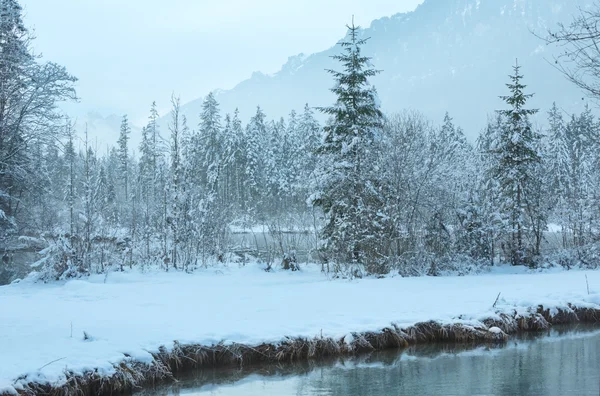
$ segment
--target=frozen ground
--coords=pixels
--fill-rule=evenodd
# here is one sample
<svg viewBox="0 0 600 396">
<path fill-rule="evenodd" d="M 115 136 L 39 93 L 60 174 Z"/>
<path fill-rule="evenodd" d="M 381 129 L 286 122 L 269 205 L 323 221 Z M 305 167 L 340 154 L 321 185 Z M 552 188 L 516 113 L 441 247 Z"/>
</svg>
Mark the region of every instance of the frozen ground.
<svg viewBox="0 0 600 396">
<path fill-rule="evenodd" d="M 568 303 L 584 306 L 600 307 L 600 271 L 581 271 L 529 274 L 510 268 L 500 269 L 491 274 L 464 277 L 367 279 L 361 280 L 328 280 L 315 266 L 298 273 L 284 272 L 267 273 L 255 265 L 250 267 L 213 270 L 192 275 L 177 273 L 111 273 L 105 281 L 104 276 L 47 285 L 28 282 L 0 287 L 0 394 L 19 386 L 19 376 L 28 375 L 20 381 L 61 382 L 65 368 L 77 372 L 97 368 L 110 375 L 113 364 L 118 362 L 127 354 L 143 361 L 151 361 L 150 351 L 156 351 L 161 344 L 169 347 L 175 341 L 211 345 L 220 341 L 256 344 L 264 341 L 276 342 L 286 336 L 341 336 L 356 331 L 380 330 L 393 322 L 405 327 L 421 321 L 436 320 L 443 322 L 474 322 L 494 315 L 493 303 L 500 291 L 502 296 L 496 308 L 501 311 L 522 310 L 542 304 L 547 307 L 563 307 Z M 586 273 L 590 284 L 590 295 L 586 286 Z M 84 331 L 91 337 L 84 341 Z"/>
</svg>

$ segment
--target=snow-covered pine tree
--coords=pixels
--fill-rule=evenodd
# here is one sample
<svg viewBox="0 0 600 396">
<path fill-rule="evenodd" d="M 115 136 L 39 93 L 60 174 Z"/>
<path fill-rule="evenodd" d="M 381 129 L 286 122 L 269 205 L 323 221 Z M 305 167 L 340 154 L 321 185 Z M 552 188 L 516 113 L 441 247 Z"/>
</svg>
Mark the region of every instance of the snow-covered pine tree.
<svg viewBox="0 0 600 396">
<path fill-rule="evenodd" d="M 503 125 L 503 119 L 501 115 L 497 113 L 494 118 L 489 118 L 487 125 L 478 138 L 476 143 L 477 159 L 477 165 L 481 172 L 478 188 L 481 213 L 485 239 L 488 249 L 484 249 L 489 253 L 490 264 L 493 265 L 497 255 L 497 248 L 503 243 L 500 240 L 506 228 L 503 219 L 501 208 L 502 197 L 501 196 L 501 181 L 493 176 L 499 167 L 500 156 L 496 149 L 502 133 Z"/>
<path fill-rule="evenodd" d="M 57 216 L 60 211 L 64 210 L 63 172 L 64 168 L 63 163 L 64 159 L 60 154 L 62 151 L 62 142 L 59 140 L 47 143 L 45 150 L 45 163 L 48 169 L 49 191 L 51 203 L 54 207 Z M 54 224 L 48 227 L 43 227 L 44 230 L 47 230 L 59 223 L 58 217 L 55 217 Z"/>
<path fill-rule="evenodd" d="M 140 158 L 138 164 L 139 168 L 138 173 L 138 189 L 140 193 L 140 210 L 142 214 L 142 218 L 140 223 L 140 230 L 145 247 L 143 251 L 146 258 L 150 258 L 150 248 L 153 230 L 153 222 L 152 220 L 155 215 L 154 182 L 156 176 L 153 172 L 154 161 L 151 137 L 147 127 L 142 127 L 142 137 L 139 148 Z"/>
<path fill-rule="evenodd" d="M 65 132 L 66 141 L 64 147 L 64 166 L 63 175 L 64 179 L 63 184 L 65 188 L 64 195 L 67 206 L 69 227 L 69 233 L 49 234 L 47 240 L 49 245 L 43 252 L 46 256 L 43 262 L 43 267 L 41 273 L 42 280 L 54 280 L 70 278 L 88 274 L 83 262 L 81 243 L 81 235 L 79 234 L 78 219 L 78 205 L 79 201 L 77 187 L 77 156 L 74 145 L 75 131 L 70 121 L 67 120 Z"/>
<path fill-rule="evenodd" d="M 233 134 L 232 122 L 230 114 L 226 114 L 224 120 L 224 125 L 222 135 L 222 183 L 220 183 L 219 197 L 220 195 L 224 201 L 224 206 L 229 208 L 230 210 L 236 207 L 237 199 L 234 186 L 235 174 L 235 165 L 234 165 L 236 153 L 235 137 Z"/>
<path fill-rule="evenodd" d="M 587 186 L 587 196 L 588 200 L 587 209 L 589 221 L 587 243 L 594 243 L 600 241 L 600 215 L 598 209 L 600 206 L 600 172 L 598 171 L 600 168 L 600 120 L 595 117 L 589 105 L 586 105 L 585 113 L 585 121 L 584 125 L 587 125 L 586 140 L 588 143 L 585 148 L 586 149 L 584 173 Z"/>
<path fill-rule="evenodd" d="M 239 115 L 239 111 L 237 107 L 231 120 L 231 130 L 226 136 L 225 141 L 226 147 L 225 151 L 228 157 L 228 172 L 230 175 L 230 181 L 231 185 L 230 190 L 235 203 L 238 210 L 242 210 L 246 208 L 245 172 L 247 165 L 247 146 L 245 140 L 244 130 Z"/>
<path fill-rule="evenodd" d="M 529 117 L 538 110 L 525 108 L 527 100 L 534 95 L 524 93 L 525 86 L 522 82 L 523 77 L 520 73 L 520 67 L 517 62 L 513 68 L 514 72 L 510 77 L 510 82 L 506 85 L 510 91 L 510 95 L 499 97 L 511 107 L 506 110 L 499 110 L 498 114 L 502 117 L 502 124 L 496 147 L 494 151 L 498 158 L 498 162 L 492 172 L 492 177 L 498 180 L 501 199 L 500 204 L 501 214 L 508 227 L 505 242 L 508 257 L 513 266 L 526 263 L 531 264 L 533 259 L 534 247 L 532 243 L 531 224 L 529 213 L 533 210 L 532 195 L 532 187 L 536 185 L 539 176 L 536 172 L 537 166 L 541 161 L 539 150 L 540 135 L 533 130 Z"/>
<path fill-rule="evenodd" d="M 106 169 L 105 160 L 104 160 L 99 164 L 93 192 L 94 196 L 94 200 L 97 204 L 97 209 L 102 223 L 112 223 L 112 213 L 111 209 L 115 203 L 114 188 L 110 186 Z"/>
<path fill-rule="evenodd" d="M 266 160 L 269 154 L 270 138 L 269 140 L 265 113 L 258 106 L 256 112 L 250 120 L 246 128 L 245 138 L 246 148 L 244 188 L 245 199 L 244 208 L 249 217 L 253 218 L 257 212 L 262 212 L 261 208 L 264 206 L 264 200 L 267 183 L 265 171 L 266 169 Z"/>
<path fill-rule="evenodd" d="M 120 211 L 121 207 L 121 202 L 119 198 L 120 168 L 120 160 L 117 148 L 113 146 L 108 151 L 105 158 L 107 178 L 107 192 L 110 205 L 108 206 L 109 211 L 107 215 L 107 218 L 112 225 L 116 227 L 122 222 Z"/>
<path fill-rule="evenodd" d="M 142 136 L 139 148 L 139 152 L 140 158 L 138 162 L 140 178 L 138 182 L 141 186 L 143 194 L 147 197 L 146 200 L 149 201 L 151 197 L 151 191 L 154 178 L 153 171 L 153 160 L 154 162 L 152 144 L 150 138 L 149 129 L 144 126 L 141 132 Z"/>
<path fill-rule="evenodd" d="M 47 230 L 51 229 L 58 224 L 57 219 L 58 202 L 54 200 L 51 193 L 52 189 L 51 172 L 49 167 L 51 159 L 46 156 L 46 143 L 41 139 L 37 138 L 30 142 L 30 147 L 29 154 L 33 168 L 37 171 L 29 175 L 31 184 L 28 189 L 27 194 L 22 198 L 24 215 L 22 218 L 20 226 L 23 233 L 30 235 L 35 235 L 41 230 Z"/>
<path fill-rule="evenodd" d="M 75 135 L 75 131 L 73 126 L 69 120 L 66 121 L 65 133 L 66 141 L 64 147 L 64 160 L 65 169 L 63 174 L 65 178 L 64 183 L 65 189 L 64 193 L 67 206 L 69 222 L 69 237 L 72 238 L 78 233 L 76 210 L 77 198 L 77 167 L 76 163 L 77 157 L 74 143 Z"/>
<path fill-rule="evenodd" d="M 159 160 L 162 156 L 162 138 L 160 134 L 158 123 L 159 115 L 156 102 L 153 102 L 151 106 L 149 120 L 147 127 L 149 151 L 151 155 L 151 167 L 152 171 L 156 176 L 159 165 Z"/>
<path fill-rule="evenodd" d="M 461 129 L 455 126 L 450 115 L 446 113 L 441 128 L 435 128 L 429 137 L 429 146 L 426 167 L 428 176 L 421 180 L 431 179 L 427 185 L 428 191 L 423 200 L 429 200 L 429 217 L 426 221 L 425 242 L 428 251 L 436 256 L 446 256 L 452 253 L 453 236 L 450 230 L 458 230 L 457 213 L 459 205 L 459 199 L 468 188 L 469 183 L 470 169 L 466 169 L 469 163 L 468 155 L 470 148 Z"/>
<path fill-rule="evenodd" d="M 138 205 L 142 218 L 139 225 L 139 230 L 145 246 L 142 250 L 147 260 L 156 255 L 152 248 L 154 244 L 152 243 L 164 228 L 164 193 L 166 177 L 165 150 L 165 143 L 159 132 L 158 121 L 159 117 L 156 102 L 152 102 L 147 125 L 142 130 L 142 137 L 139 148 L 138 176 L 137 181 L 140 200 Z"/>
<path fill-rule="evenodd" d="M 453 119 L 448 112 L 446 112 L 444 118 L 442 126 L 440 129 L 437 140 L 440 145 L 445 146 L 444 161 L 451 166 L 460 167 L 464 165 L 465 155 L 467 155 L 471 148 L 469 145 L 462 129 L 454 125 Z M 464 172 L 464 169 L 458 169 Z"/>
<path fill-rule="evenodd" d="M 152 209 L 151 221 L 154 229 L 160 229 L 164 219 L 162 205 L 167 177 L 166 175 L 168 167 L 166 156 L 167 157 L 169 150 L 169 145 L 167 140 L 162 137 L 159 126 L 159 115 L 156 102 L 153 102 L 150 109 L 150 113 L 147 126 L 148 142 L 148 153 L 152 179 L 152 192 L 150 201 Z"/>
<path fill-rule="evenodd" d="M 327 70 L 334 77 L 335 85 L 331 90 L 336 96 L 336 103 L 332 106 L 319 109 L 331 118 L 324 129 L 324 139 L 318 150 L 320 161 L 316 190 L 309 199 L 314 206 L 321 208 L 325 216 L 325 225 L 322 230 L 323 248 L 329 258 L 338 263 L 363 265 L 368 273 L 384 272 L 389 238 L 385 204 L 376 160 L 377 144 L 383 125 L 383 115 L 379 107 L 376 90 L 369 84 L 369 78 L 379 73 L 370 66 L 370 58 L 363 56 L 360 50 L 367 40 L 360 38 L 360 29 L 353 24 L 348 29 L 348 38 L 340 43 L 343 50 L 341 54 L 332 57 L 343 66 L 343 71 Z"/>
<path fill-rule="evenodd" d="M 115 257 L 115 252 L 118 248 L 113 238 L 116 229 L 114 220 L 116 211 L 116 199 L 114 186 L 108 176 L 107 168 L 108 162 L 106 157 L 104 158 L 99 158 L 95 173 L 93 189 L 93 200 L 95 204 L 95 213 L 94 226 L 98 233 L 99 237 L 97 241 L 92 241 L 94 253 L 92 265 L 96 267 L 97 272 L 104 273 Z"/>
<path fill-rule="evenodd" d="M 81 177 L 83 197 L 82 208 L 83 232 L 82 245 L 82 257 L 84 267 L 91 272 L 91 265 L 92 241 L 95 225 L 97 224 L 95 195 L 93 190 L 94 180 L 94 172 L 95 154 L 89 144 L 88 128 L 86 124 L 84 135 L 84 148 L 85 152 L 84 156 L 83 177 Z"/>
<path fill-rule="evenodd" d="M 595 157 L 598 155 L 594 153 L 597 126 L 590 109 L 587 105 L 585 109 L 579 116 L 573 116 L 565 129 L 565 136 L 567 152 L 567 178 L 565 192 L 566 196 L 568 227 L 571 234 L 574 247 L 579 248 L 591 241 L 592 225 L 597 217 L 594 213 L 594 174 L 593 170 Z"/>
<path fill-rule="evenodd" d="M 321 142 L 321 126 L 315 117 L 312 109 L 307 103 L 305 106 L 298 122 L 298 132 L 303 143 L 301 146 L 302 150 L 306 153 L 308 158 L 307 161 L 313 164 L 313 166 L 308 168 L 314 168 L 314 165 L 313 157 Z"/>
<path fill-rule="evenodd" d="M 307 154 L 302 150 L 302 137 L 299 133 L 298 128 L 298 119 L 296 111 L 291 111 L 289 115 L 287 125 L 280 122 L 282 128 L 286 127 L 281 136 L 278 164 L 278 188 L 283 202 L 282 206 L 289 211 L 293 208 L 297 208 L 301 189 L 299 188 L 301 183 L 307 179 L 303 177 L 303 169 L 301 168 L 303 159 Z"/>
<path fill-rule="evenodd" d="M 533 146 L 536 150 L 540 160 L 531 165 L 531 177 L 527 194 L 527 214 L 530 226 L 531 244 L 531 251 L 534 256 L 538 257 L 541 255 L 542 243 L 544 239 L 544 233 L 547 229 L 551 205 L 551 186 L 545 182 L 548 178 L 549 170 L 547 166 L 548 161 L 547 154 L 547 148 L 540 132 L 534 132 L 539 137 L 533 142 Z"/>
<path fill-rule="evenodd" d="M 304 210 L 306 203 L 306 198 L 309 194 L 311 187 L 311 181 L 314 177 L 317 161 L 317 149 L 321 142 L 321 134 L 322 130 L 321 126 L 314 115 L 313 109 L 307 104 L 305 104 L 303 111 L 298 117 L 297 124 L 295 128 L 295 137 L 293 141 L 297 142 L 297 151 L 294 168 L 298 171 L 295 178 L 294 189 L 298 200 L 297 204 L 299 209 Z"/>
<path fill-rule="evenodd" d="M 545 181 L 550 191 L 549 201 L 552 221 L 561 226 L 562 242 L 563 248 L 568 248 L 569 243 L 567 233 L 568 222 L 566 216 L 567 212 L 566 189 L 568 178 L 568 152 L 565 129 L 565 125 L 561 111 L 555 101 L 548 113 L 548 129 L 547 133 L 548 147 L 547 162 L 548 168 L 547 177 Z"/>
<path fill-rule="evenodd" d="M 220 117 L 219 105 L 212 92 L 203 101 L 200 117 L 200 123 L 198 129 L 198 139 L 196 148 L 199 157 L 196 162 L 199 167 L 195 170 L 201 174 L 200 182 L 204 188 L 212 192 L 218 191 L 219 178 L 222 167 L 222 136 L 221 115 Z"/>
<path fill-rule="evenodd" d="M 203 102 L 198 135 L 192 142 L 193 150 L 198 153 L 198 158 L 192 166 L 200 176 L 200 188 L 197 192 L 194 202 L 194 220 L 197 227 L 197 254 L 201 256 L 202 263 L 206 264 L 208 258 L 219 256 L 223 252 L 225 240 L 231 216 L 228 210 L 229 202 L 229 197 L 223 195 L 226 180 L 225 173 L 226 164 L 231 160 L 226 155 L 232 155 L 235 150 L 232 146 L 231 121 L 227 126 L 227 154 L 225 144 L 225 133 L 221 124 L 219 105 L 212 92 L 210 93 Z"/>
<path fill-rule="evenodd" d="M 122 119 L 118 141 L 119 165 L 120 179 L 122 184 L 123 192 L 122 198 L 124 203 L 128 202 L 129 198 L 129 194 L 128 190 L 129 186 L 129 149 L 128 142 L 130 138 L 131 129 L 129 123 L 127 115 L 124 115 Z"/>
<path fill-rule="evenodd" d="M 283 203 L 286 195 L 285 191 L 289 182 L 288 176 L 283 169 L 287 169 L 288 164 L 289 152 L 285 121 L 282 117 L 278 122 L 270 121 L 267 126 L 268 136 L 268 154 L 265 159 L 265 173 L 266 185 L 263 192 L 265 199 L 264 211 L 266 216 L 262 216 L 266 220 L 272 217 L 279 217 L 284 214 L 282 210 L 284 207 Z"/>
<path fill-rule="evenodd" d="M 119 189 L 119 198 L 118 203 L 120 226 L 126 227 L 130 232 L 134 229 L 131 226 L 135 220 L 131 208 L 133 196 L 131 189 L 131 168 L 129 152 L 129 143 L 131 130 L 127 115 L 123 115 L 122 119 L 119 137 L 117 143 L 118 162 L 117 171 L 117 177 Z M 131 263 L 131 238 L 129 238 L 125 248 L 127 257 L 123 256 L 120 262 L 120 269 L 123 270 L 123 266 L 127 260 Z"/>
<path fill-rule="evenodd" d="M 457 216 L 459 220 L 459 226 L 456 232 L 456 252 L 460 254 L 465 254 L 475 260 L 485 260 L 492 263 L 492 250 L 493 239 L 489 238 L 494 234 L 490 233 L 489 226 L 486 222 L 485 212 L 486 204 L 480 191 L 475 188 L 464 193 L 465 197 L 457 212 Z"/>
<path fill-rule="evenodd" d="M 200 239 L 196 233 L 197 229 L 198 219 L 194 216 L 196 212 L 194 208 L 195 203 L 193 198 L 197 198 L 199 187 L 191 182 L 191 175 L 194 171 L 190 166 L 190 150 L 192 134 L 188 124 L 187 117 L 183 114 L 181 124 L 181 130 L 179 138 L 179 169 L 180 167 L 179 176 L 179 188 L 177 204 L 178 210 L 176 222 L 178 228 L 177 233 L 179 235 L 178 246 L 178 262 L 180 268 L 189 271 L 191 265 L 194 260 L 195 247 Z"/>
</svg>

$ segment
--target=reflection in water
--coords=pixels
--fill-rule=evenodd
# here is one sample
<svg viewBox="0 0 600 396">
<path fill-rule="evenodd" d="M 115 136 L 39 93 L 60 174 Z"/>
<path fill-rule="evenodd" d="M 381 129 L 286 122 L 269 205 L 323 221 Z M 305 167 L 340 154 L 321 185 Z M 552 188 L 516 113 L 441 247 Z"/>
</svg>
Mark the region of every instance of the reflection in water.
<svg viewBox="0 0 600 396">
<path fill-rule="evenodd" d="M 600 395 L 600 332 L 599 328 L 580 327 L 567 329 L 555 329 L 548 333 L 529 334 L 512 340 L 505 345 L 489 346 L 473 346 L 438 344 L 411 347 L 403 350 L 377 353 L 352 359 L 339 359 L 326 362 L 263 366 L 241 370 L 205 370 L 183 379 L 177 384 L 151 391 L 140 393 L 144 395 L 166 395 L 191 394 L 232 396 L 237 395 L 304 395 L 308 396 L 327 395 L 335 396 L 360 395 L 537 395 Z"/>
</svg>

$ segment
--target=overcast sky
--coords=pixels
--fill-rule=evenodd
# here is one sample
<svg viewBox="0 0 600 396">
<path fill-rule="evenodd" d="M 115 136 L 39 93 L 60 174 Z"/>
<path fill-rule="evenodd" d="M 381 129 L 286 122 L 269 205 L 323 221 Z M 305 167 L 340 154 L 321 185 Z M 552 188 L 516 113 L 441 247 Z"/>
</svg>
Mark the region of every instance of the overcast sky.
<svg viewBox="0 0 600 396">
<path fill-rule="evenodd" d="M 78 116 L 93 109 L 104 115 L 128 113 L 133 121 L 139 123 L 146 118 L 151 101 L 156 100 L 162 110 L 166 109 L 172 91 L 180 95 L 184 103 L 202 96 L 216 88 L 228 89 L 250 76 L 253 71 L 276 72 L 284 64 L 288 57 L 302 52 L 308 54 L 327 49 L 345 34 L 345 27 L 354 13 L 357 24 L 367 27 L 373 19 L 415 9 L 422 0 L 307 0 L 301 1 L 266 0 L 21 0 L 25 13 L 25 22 L 38 35 L 33 48 L 47 59 L 64 65 L 79 79 L 78 88 L 81 103 L 68 110 Z"/>
</svg>

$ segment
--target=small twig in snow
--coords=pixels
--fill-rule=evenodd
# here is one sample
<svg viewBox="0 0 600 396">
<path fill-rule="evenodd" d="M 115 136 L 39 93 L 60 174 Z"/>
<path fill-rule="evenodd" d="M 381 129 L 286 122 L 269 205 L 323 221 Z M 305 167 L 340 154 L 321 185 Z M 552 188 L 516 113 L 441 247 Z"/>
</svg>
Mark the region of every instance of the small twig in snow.
<svg viewBox="0 0 600 396">
<path fill-rule="evenodd" d="M 587 273 L 585 276 L 586 280 L 587 290 L 587 294 L 590 295 L 589 283 L 588 280 Z"/>
<path fill-rule="evenodd" d="M 501 293 L 502 292 L 500 292 L 497 297 L 492 307 L 495 308 L 499 300 Z"/>
<path fill-rule="evenodd" d="M 50 362 L 44 365 L 37 370 L 40 371 L 47 366 L 49 366 L 49 365 L 64 359 L 66 359 L 66 357 L 62 357 L 62 358 L 57 359 Z"/>
</svg>

